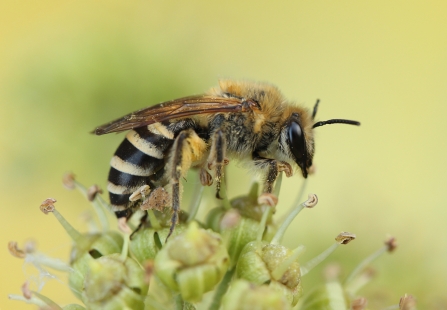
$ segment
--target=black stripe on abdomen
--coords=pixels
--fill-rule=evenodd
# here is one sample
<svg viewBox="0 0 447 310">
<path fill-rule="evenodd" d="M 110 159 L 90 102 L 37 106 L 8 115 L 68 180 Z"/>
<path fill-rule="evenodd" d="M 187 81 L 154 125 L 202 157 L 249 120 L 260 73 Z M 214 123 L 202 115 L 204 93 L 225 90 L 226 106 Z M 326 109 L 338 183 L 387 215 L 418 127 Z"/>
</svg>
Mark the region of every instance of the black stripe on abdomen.
<svg viewBox="0 0 447 310">
<path fill-rule="evenodd" d="M 130 198 L 131 194 L 115 194 L 111 192 L 109 192 L 109 196 L 111 204 L 114 205 L 125 205 L 129 203 L 129 196 Z"/>
<path fill-rule="evenodd" d="M 164 162 L 163 158 L 161 159 L 150 156 L 144 153 L 137 148 L 126 138 L 120 145 L 114 155 L 117 156 L 121 159 L 127 163 L 141 168 L 144 170 L 148 171 L 147 176 L 153 174 L 159 170 L 163 166 Z M 119 185 L 124 185 L 123 183 Z"/>
<path fill-rule="evenodd" d="M 162 135 L 156 134 L 150 131 L 147 126 L 143 127 L 134 129 L 135 132 L 143 139 L 148 143 L 152 144 L 152 145 L 156 146 L 157 150 L 164 154 L 164 153 L 172 144 L 174 139 L 170 139 Z M 171 130 L 166 129 L 169 131 Z"/>
<path fill-rule="evenodd" d="M 145 184 L 148 184 L 150 178 L 142 176 L 137 176 L 130 174 L 122 172 L 112 167 L 111 166 L 109 173 L 108 181 L 116 185 L 120 185 L 126 187 L 130 189 L 134 188 L 139 187 Z"/>
</svg>

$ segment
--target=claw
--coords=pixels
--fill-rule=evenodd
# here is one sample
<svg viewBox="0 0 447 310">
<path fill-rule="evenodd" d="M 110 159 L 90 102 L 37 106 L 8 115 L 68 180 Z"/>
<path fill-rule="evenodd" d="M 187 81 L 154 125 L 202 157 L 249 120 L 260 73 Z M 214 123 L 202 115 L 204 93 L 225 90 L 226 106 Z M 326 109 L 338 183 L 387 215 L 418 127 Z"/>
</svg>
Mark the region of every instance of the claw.
<svg viewBox="0 0 447 310">
<path fill-rule="evenodd" d="M 210 173 L 209 173 L 203 168 L 201 168 L 200 171 L 200 180 L 202 185 L 205 186 L 211 186 L 213 183 L 213 179 Z"/>
<path fill-rule="evenodd" d="M 208 170 L 212 170 L 216 167 L 217 163 L 214 161 L 210 162 L 208 162 L 207 165 Z M 229 164 L 230 160 L 228 158 L 224 158 L 221 164 L 224 166 Z"/>
<path fill-rule="evenodd" d="M 287 177 L 291 177 L 293 174 L 293 170 L 291 166 L 291 165 L 286 162 L 279 162 L 278 165 L 278 172 L 285 172 L 286 176 Z"/>
<path fill-rule="evenodd" d="M 223 197 L 220 196 L 220 190 L 217 190 L 216 192 L 216 196 L 215 197 L 220 200 L 223 200 Z"/>
<path fill-rule="evenodd" d="M 207 165 L 208 170 L 213 170 L 214 166 L 215 168 L 215 163 L 213 162 L 208 162 Z"/>
<path fill-rule="evenodd" d="M 118 219 L 118 229 L 122 232 L 130 235 L 132 232 L 131 228 L 129 227 L 127 223 L 127 219 L 124 217 Z"/>
<path fill-rule="evenodd" d="M 258 198 L 258 204 L 263 205 L 267 205 L 271 207 L 275 207 L 277 205 L 278 201 L 278 197 L 275 195 L 271 193 L 262 193 Z"/>
</svg>

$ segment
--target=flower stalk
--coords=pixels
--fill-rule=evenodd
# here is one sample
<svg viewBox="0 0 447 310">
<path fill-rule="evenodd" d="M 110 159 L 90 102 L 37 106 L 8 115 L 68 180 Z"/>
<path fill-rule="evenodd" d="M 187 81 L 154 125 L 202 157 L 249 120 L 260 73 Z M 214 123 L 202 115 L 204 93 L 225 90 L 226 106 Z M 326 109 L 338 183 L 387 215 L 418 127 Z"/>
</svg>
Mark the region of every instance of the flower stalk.
<svg viewBox="0 0 447 310">
<path fill-rule="evenodd" d="M 309 196 L 307 200 L 300 204 L 290 211 L 286 218 L 281 225 L 272 240 L 273 245 L 274 244 L 279 244 L 281 241 L 287 229 L 292 222 L 299 213 L 305 208 L 312 208 L 318 203 L 318 199 L 316 195 L 314 194 L 309 194 Z"/>
<path fill-rule="evenodd" d="M 346 232 L 342 232 L 335 238 L 336 242 L 327 249 L 314 258 L 308 262 L 307 262 L 305 266 L 301 267 L 301 276 L 305 275 L 323 261 L 339 247 L 339 245 L 344 244 L 348 244 L 348 243 L 356 238 L 355 234 L 353 234 Z"/>
<path fill-rule="evenodd" d="M 345 285 L 349 285 L 357 275 L 375 260 L 387 251 L 391 253 L 396 248 L 395 239 L 393 238 L 389 238 L 385 243 L 385 245 L 378 250 L 367 257 L 350 273 L 344 282 Z"/>
</svg>

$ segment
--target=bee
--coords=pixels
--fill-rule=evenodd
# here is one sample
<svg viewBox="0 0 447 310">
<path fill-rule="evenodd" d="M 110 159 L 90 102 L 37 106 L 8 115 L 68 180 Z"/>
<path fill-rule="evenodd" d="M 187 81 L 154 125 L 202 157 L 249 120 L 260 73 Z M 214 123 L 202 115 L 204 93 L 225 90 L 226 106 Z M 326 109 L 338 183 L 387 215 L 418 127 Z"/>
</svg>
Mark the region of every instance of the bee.
<svg viewBox="0 0 447 310">
<path fill-rule="evenodd" d="M 146 195 L 157 194 L 166 186 L 170 191 L 170 204 L 172 208 L 171 226 L 168 238 L 172 233 L 179 217 L 181 188 L 180 180 L 184 177 L 190 168 L 198 168 L 201 183 L 208 186 L 216 182 L 216 197 L 220 198 L 221 183 L 225 165 L 229 163 L 229 158 L 243 161 L 264 175 L 263 198 L 272 196 L 273 185 L 279 173 L 284 171 L 288 178 L 293 175 L 293 167 L 298 167 L 304 178 L 307 178 L 315 151 L 313 129 L 328 124 L 340 123 L 354 125 L 361 125 L 357 121 L 338 119 L 314 122 L 319 100 L 311 112 L 305 108 L 293 104 L 284 98 L 278 88 L 267 83 L 227 80 L 220 80 L 218 87 L 213 88 L 205 94 L 181 98 L 145 108 L 96 128 L 92 133 L 99 135 L 130 130 L 111 159 L 107 185 L 112 209 L 118 218 L 129 218 L 137 209 Z M 273 200 L 266 199 L 271 205 Z"/>
</svg>

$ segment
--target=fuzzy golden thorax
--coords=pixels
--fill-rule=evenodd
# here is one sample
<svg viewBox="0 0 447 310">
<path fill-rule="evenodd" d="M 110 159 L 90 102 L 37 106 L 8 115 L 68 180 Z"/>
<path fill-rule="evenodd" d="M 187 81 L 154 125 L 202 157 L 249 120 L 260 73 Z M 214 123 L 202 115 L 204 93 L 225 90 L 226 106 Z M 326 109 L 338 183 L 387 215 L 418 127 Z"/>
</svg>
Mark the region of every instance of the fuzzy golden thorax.
<svg viewBox="0 0 447 310">
<path fill-rule="evenodd" d="M 288 126 L 292 120 L 298 122 L 303 132 L 306 150 L 306 163 L 298 165 L 303 170 L 303 175 L 307 175 L 307 168 L 309 168 L 312 162 L 314 151 L 314 140 L 312 127 L 314 123 L 312 116 L 308 109 L 293 104 L 285 98 L 277 87 L 268 83 L 227 80 L 219 80 L 219 87 L 212 88 L 208 94 L 221 97 L 233 97 L 253 100 L 259 103 L 260 109 L 254 111 L 249 117 L 253 122 L 247 125 L 254 127 L 250 129 L 257 135 L 251 137 L 247 135 L 247 138 L 252 138 L 252 141 L 247 141 L 247 148 L 252 145 L 252 151 L 259 150 L 260 156 L 287 162 L 293 165 L 297 165 L 297 162 L 290 149 L 287 134 L 287 130 Z"/>
</svg>

